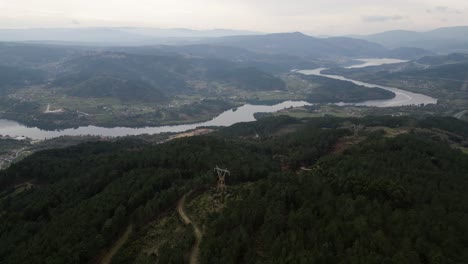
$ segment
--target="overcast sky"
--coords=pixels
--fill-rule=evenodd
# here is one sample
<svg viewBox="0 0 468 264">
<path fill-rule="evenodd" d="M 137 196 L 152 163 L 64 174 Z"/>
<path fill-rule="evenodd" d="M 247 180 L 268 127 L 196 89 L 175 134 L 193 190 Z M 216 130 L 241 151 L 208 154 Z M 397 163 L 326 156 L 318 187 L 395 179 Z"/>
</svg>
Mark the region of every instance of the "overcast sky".
<svg viewBox="0 0 468 264">
<path fill-rule="evenodd" d="M 396 29 L 424 30 L 447 26 L 468 25 L 468 0 L 0 0 L 0 28 L 51 27 L 133 26 L 171 28 L 178 27 L 200 29 L 224 28 L 237 29 L 244 29 L 267 32 L 281 32 L 300 31 L 311 34 L 328 34 L 332 35 L 349 34 L 364 34 Z"/>
</svg>

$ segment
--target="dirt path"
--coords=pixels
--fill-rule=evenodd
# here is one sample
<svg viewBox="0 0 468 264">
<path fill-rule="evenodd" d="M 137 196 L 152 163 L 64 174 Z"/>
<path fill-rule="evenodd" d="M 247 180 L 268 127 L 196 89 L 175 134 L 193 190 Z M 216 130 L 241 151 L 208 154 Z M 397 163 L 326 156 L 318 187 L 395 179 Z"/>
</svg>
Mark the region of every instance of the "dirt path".
<svg viewBox="0 0 468 264">
<path fill-rule="evenodd" d="M 454 115 L 455 118 L 460 119 L 463 117 L 468 110 L 463 110 L 465 111 L 462 111 Z"/>
<path fill-rule="evenodd" d="M 187 195 L 191 194 L 189 193 L 185 195 L 179 200 L 177 207 L 177 211 L 182 220 L 185 224 L 189 224 L 193 226 L 194 233 L 196 241 L 192 248 L 190 255 L 190 259 L 189 263 L 194 264 L 198 263 L 199 249 L 203 234 L 202 233 L 198 226 L 194 223 L 193 222 L 186 213 L 185 208 L 185 204 Z"/>
<path fill-rule="evenodd" d="M 127 228 L 123 235 L 116 241 L 112 247 L 106 254 L 103 258 L 101 262 L 101 264 L 110 264 L 113 257 L 124 244 L 126 242 L 133 230 L 133 225 L 130 224 Z"/>
</svg>

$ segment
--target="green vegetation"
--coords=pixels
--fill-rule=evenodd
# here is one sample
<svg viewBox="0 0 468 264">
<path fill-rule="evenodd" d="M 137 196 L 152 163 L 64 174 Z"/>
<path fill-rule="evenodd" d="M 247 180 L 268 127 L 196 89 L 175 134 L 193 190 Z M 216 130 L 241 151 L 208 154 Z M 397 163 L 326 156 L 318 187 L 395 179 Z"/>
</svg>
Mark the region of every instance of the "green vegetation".
<svg viewBox="0 0 468 264">
<path fill-rule="evenodd" d="M 417 63 L 425 65 L 438 66 L 449 64 L 465 63 L 468 62 L 468 54 L 458 53 L 452 53 L 452 54 L 433 56 L 426 56 L 416 60 Z"/>
<path fill-rule="evenodd" d="M 142 263 L 185 263 L 186 257 L 193 243 L 193 230 L 188 226 L 184 226 L 175 214 L 165 215 L 155 219 L 146 225 L 143 229 L 139 230 L 131 236 L 129 240 L 119 252 L 112 259 L 112 264 L 120 264 L 133 263 L 137 264 Z"/>
<path fill-rule="evenodd" d="M 92 97 L 96 98 L 107 97 L 115 97 L 122 101 L 158 102 L 166 99 L 161 92 L 153 88 L 145 82 L 137 81 L 130 81 L 108 76 L 97 76 L 99 77 L 94 77 L 76 85 L 72 89 L 69 93 L 72 95 L 80 97 Z"/>
<path fill-rule="evenodd" d="M 228 109 L 247 103 L 272 104 L 287 100 L 309 100 L 313 102 L 353 102 L 365 100 L 392 98 L 392 94 L 380 89 L 367 89 L 345 82 L 316 77 L 297 76 L 289 73 L 292 68 L 313 68 L 322 65 L 336 66 L 335 62 L 328 60 L 317 61 L 290 55 L 258 53 L 244 49 L 202 45 L 175 47 L 109 48 L 103 49 L 38 45 L 29 45 L 0 43 L 0 70 L 0 118 L 15 120 L 30 126 L 36 126 L 43 129 L 59 129 L 90 125 L 110 127 L 119 126 L 137 127 L 200 122 L 208 120 Z"/>
<path fill-rule="evenodd" d="M 223 95 L 226 90 L 235 92 L 285 89 L 285 83 L 279 78 L 249 65 L 226 60 L 207 58 L 192 58 L 172 53 L 163 52 L 141 55 L 129 48 L 126 53 L 108 50 L 98 51 L 93 48 L 59 47 L 0 43 L 0 97 L 0 118 L 16 120 L 28 125 L 48 129 L 55 129 L 89 125 L 110 126 L 154 126 L 167 124 L 190 123 L 208 120 L 226 110 L 242 103 Z M 54 112 L 44 112 L 49 104 Z"/>
<path fill-rule="evenodd" d="M 278 173 L 260 181 L 243 195 L 243 199 L 228 203 L 223 213 L 212 215 L 202 247 L 202 263 L 322 263 L 464 263 L 468 255 L 465 241 L 468 233 L 465 223 L 467 219 L 464 210 L 468 197 L 465 192 L 468 157 L 442 144 L 413 135 L 405 135 L 390 139 L 375 136 L 337 156 L 332 156 L 317 163 L 312 172 L 303 172 L 298 175 L 290 173 Z"/>
<path fill-rule="evenodd" d="M 84 100 L 80 97 L 62 96 L 57 96 L 54 92 L 46 91 L 40 88 L 33 88 L 14 95 L 19 98 L 30 96 L 38 96 L 38 102 L 21 101 L 21 99 L 0 99 L 0 118 L 15 120 L 24 124 L 50 130 L 84 126 L 91 124 L 107 127 L 123 126 L 136 127 L 194 123 L 208 120 L 221 113 L 238 105 L 223 100 L 209 99 L 201 99 L 195 96 L 191 97 L 178 97 L 172 102 L 159 104 L 140 102 L 136 103 L 132 102 L 124 103 L 112 98 L 93 98 Z M 45 113 L 48 103 L 52 109 L 61 109 L 59 113 Z"/>
<path fill-rule="evenodd" d="M 52 46 L 17 43 L 0 42 L 0 56 L 3 60 L 0 60 L 0 65 L 23 68 L 37 68 L 44 65 L 48 65 L 50 66 L 64 59 L 80 54 L 81 49 L 55 45 Z"/>
<path fill-rule="evenodd" d="M 287 85 L 286 90 L 267 91 L 245 92 L 240 91 L 235 93 L 230 93 L 231 97 L 235 97 L 239 100 L 244 100 L 250 103 L 261 104 L 270 104 L 279 103 L 286 100 L 304 100 L 313 103 L 321 103 L 358 102 L 367 100 L 390 99 L 394 97 L 394 93 L 381 89 L 371 89 L 348 82 L 317 76 L 298 74 L 285 74 L 281 76 Z"/>
<path fill-rule="evenodd" d="M 25 157 L 42 150 L 51 149 L 63 148 L 72 146 L 87 142 L 107 140 L 114 141 L 118 139 L 106 139 L 96 136 L 65 136 L 41 141 L 36 141 L 25 138 L 15 139 L 7 137 L 0 137 L 0 170 L 9 167 L 11 163 L 17 162 Z M 161 141 L 166 139 L 170 135 L 161 134 L 161 135 L 143 137 L 147 142 Z"/>
<path fill-rule="evenodd" d="M 138 228 L 154 217 L 175 205 L 176 200 L 192 186 L 205 181 L 213 164 L 223 164 L 241 169 L 236 174 L 238 180 L 252 180 L 265 174 L 274 166 L 262 156 L 258 157 L 243 146 L 215 139 L 202 137 L 189 140 L 181 140 L 155 147 L 149 147 L 142 141 L 124 141 L 116 143 L 90 143 L 62 150 L 49 150 L 31 156 L 19 163 L 13 165 L 0 176 L 0 184 L 2 193 L 1 214 L 2 219 L 0 256 L 8 263 L 28 262 L 33 263 L 76 263 L 89 261 L 96 256 L 114 240 L 123 228 L 130 221 Z M 31 182 L 37 187 L 24 192 L 13 199 L 8 195 L 12 190 L 11 186 L 23 181 Z M 241 155 L 242 159 L 231 159 L 231 152 Z M 215 150 L 219 155 L 211 155 Z M 261 168 L 256 168 L 255 164 L 260 164 Z M 182 157 L 179 153 L 188 153 Z"/>
<path fill-rule="evenodd" d="M 232 83 L 236 87 L 238 87 L 243 90 L 281 90 L 285 88 L 285 83 L 279 78 L 278 78 L 252 67 L 246 68 L 235 68 L 231 69 L 229 68 L 221 68 L 211 69 L 207 75 L 218 81 Z"/>
<path fill-rule="evenodd" d="M 143 56 L 134 54 L 120 53 L 104 53 L 80 57 L 76 59 L 65 62 L 64 67 L 69 70 L 60 75 L 57 80 L 53 83 L 53 86 L 69 86 L 91 78 L 102 76 L 112 76 L 127 80 L 140 80 L 145 82 L 167 95 L 180 94 L 185 94 L 193 92 L 193 87 L 188 83 L 193 82 L 211 82 L 215 81 L 228 83 L 239 89 L 254 90 L 265 90 L 280 89 L 284 87 L 284 83 L 279 79 L 269 74 L 254 68 L 245 68 L 231 62 L 212 59 L 189 59 L 178 56 L 159 56 L 151 55 Z"/>
<path fill-rule="evenodd" d="M 449 115 L 453 115 L 453 110 L 438 104 L 419 106 L 382 107 L 376 107 L 354 106 L 348 105 L 344 106 L 325 104 L 313 104 L 315 105 L 294 108 L 286 109 L 273 113 L 258 113 L 254 116 L 258 118 L 285 115 L 297 118 L 306 118 L 330 116 L 341 117 L 353 117 L 376 116 L 411 116 L 421 118 L 427 118 L 436 115 L 440 115 L 444 114 Z M 460 119 L 466 119 L 466 114 L 468 111 L 462 111 L 455 115 L 452 116 Z"/>
<path fill-rule="evenodd" d="M 45 80 L 45 73 L 37 70 L 23 68 L 19 68 L 6 66 L 0 66 L 0 95 L 3 95 L 11 91 L 13 88 L 24 85 L 30 85 L 40 83 Z"/>
<path fill-rule="evenodd" d="M 111 263 L 180 263 L 186 260 L 193 241 L 192 230 L 184 226 L 174 215 L 176 202 L 190 190 L 199 190 L 187 207 L 188 212 L 204 232 L 200 255 L 200 263 L 317 263 L 463 263 L 467 256 L 466 240 L 468 235 L 466 220 L 468 156 L 456 148 L 464 148 L 468 142 L 468 124 L 457 119 L 437 117 L 419 119 L 410 117 L 314 118 L 300 120 L 284 116 L 263 119 L 258 122 L 238 124 L 210 135 L 175 140 L 155 146 L 136 139 L 89 143 L 62 149 L 40 151 L 0 172 L 0 257 L 4 263 L 98 263 L 106 253 L 131 224 L 135 230 L 114 257 Z M 209 189 L 216 183 L 212 170 L 215 165 L 230 168 L 231 176 L 227 179 L 228 191 L 222 199 Z"/>
<path fill-rule="evenodd" d="M 396 96 L 394 93 L 381 89 L 370 89 L 366 87 L 357 85 L 350 82 L 337 80 L 319 76 L 305 75 L 307 76 L 300 76 L 305 80 L 318 86 L 307 93 L 308 101 L 315 102 L 357 102 L 367 100 L 390 99 Z"/>
</svg>

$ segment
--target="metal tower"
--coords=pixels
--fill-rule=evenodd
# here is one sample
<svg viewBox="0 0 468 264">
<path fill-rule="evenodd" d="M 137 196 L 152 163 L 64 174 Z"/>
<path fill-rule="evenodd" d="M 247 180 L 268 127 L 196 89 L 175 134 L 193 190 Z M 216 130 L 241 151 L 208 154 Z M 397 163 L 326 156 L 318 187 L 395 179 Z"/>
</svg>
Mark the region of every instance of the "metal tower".
<svg viewBox="0 0 468 264">
<path fill-rule="evenodd" d="M 225 177 L 228 175 L 230 175 L 230 172 L 226 169 L 222 169 L 217 166 L 216 167 L 214 170 L 217 174 L 218 179 L 217 190 L 220 191 L 224 191 L 226 188 L 225 181 Z"/>
</svg>

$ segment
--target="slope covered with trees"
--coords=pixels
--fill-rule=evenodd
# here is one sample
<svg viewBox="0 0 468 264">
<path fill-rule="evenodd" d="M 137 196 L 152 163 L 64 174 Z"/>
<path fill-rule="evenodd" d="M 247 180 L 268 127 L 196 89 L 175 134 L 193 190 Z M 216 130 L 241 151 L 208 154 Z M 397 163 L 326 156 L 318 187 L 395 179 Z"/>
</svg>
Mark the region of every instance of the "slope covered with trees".
<svg viewBox="0 0 468 264">
<path fill-rule="evenodd" d="M 271 75 L 254 68 L 246 68 L 228 61 L 213 59 L 192 59 L 186 58 L 176 55 L 143 55 L 123 53 L 102 53 L 79 57 L 63 63 L 63 71 L 52 86 L 62 86 L 67 87 L 93 78 L 105 76 L 111 76 L 127 80 L 134 80 L 143 81 L 160 91 L 168 95 L 194 93 L 194 87 L 193 83 L 202 81 L 205 82 L 218 82 L 230 84 L 237 88 L 247 90 L 272 90 L 285 88 L 282 80 Z"/>
<path fill-rule="evenodd" d="M 41 71 L 32 69 L 14 67 L 6 66 L 0 66 L 0 95 L 4 95 L 11 91 L 14 88 L 41 83 L 45 81 L 45 73 Z"/>
<path fill-rule="evenodd" d="M 465 191 L 467 185 L 468 155 L 452 150 L 447 146 L 411 134 L 391 139 L 381 138 L 372 138 L 340 155 L 321 160 L 311 172 L 303 172 L 298 175 L 287 173 L 270 174 L 269 178 L 260 181 L 240 199 L 230 203 L 222 214 L 214 214 L 207 228 L 208 232 L 202 245 L 202 263 L 439 263 L 463 263 L 468 257 L 466 242 L 468 230 L 465 224 L 468 219 L 465 210 L 468 197 Z"/>
<path fill-rule="evenodd" d="M 212 210 L 200 225 L 204 232 L 199 259 L 201 263 L 461 263 L 467 258 L 467 194 L 468 156 L 453 147 L 468 146 L 468 124 L 452 118 L 370 117 L 359 119 L 321 118 L 300 120 L 288 117 L 266 118 L 258 122 L 238 124 L 210 135 L 176 140 L 153 146 L 144 141 L 127 139 L 112 143 L 101 142 L 89 143 L 68 148 L 38 152 L 0 173 L 0 257 L 3 263 L 99 263 L 105 252 L 130 225 L 137 231 L 134 236 L 145 236 L 154 226 L 149 224 L 172 214 L 178 199 L 191 190 L 198 190 L 199 195 L 216 184 L 212 169 L 217 165 L 229 168 L 232 172 L 227 182 L 229 191 L 221 210 Z M 154 255 L 138 247 L 138 243 L 125 246 L 115 263 L 145 263 L 157 260 L 167 263 L 181 263 L 192 239 L 186 227 L 173 232 L 181 239 L 169 235 L 159 247 L 164 253 Z M 136 258 L 139 253 L 148 258 Z"/>
<path fill-rule="evenodd" d="M 157 90 L 147 83 L 142 81 L 124 80 L 119 78 L 108 76 L 97 76 L 73 86 L 69 93 L 71 95 L 81 97 L 114 97 L 119 99 L 122 101 L 156 102 L 164 101 L 166 98 L 161 91 Z"/>
</svg>

